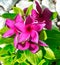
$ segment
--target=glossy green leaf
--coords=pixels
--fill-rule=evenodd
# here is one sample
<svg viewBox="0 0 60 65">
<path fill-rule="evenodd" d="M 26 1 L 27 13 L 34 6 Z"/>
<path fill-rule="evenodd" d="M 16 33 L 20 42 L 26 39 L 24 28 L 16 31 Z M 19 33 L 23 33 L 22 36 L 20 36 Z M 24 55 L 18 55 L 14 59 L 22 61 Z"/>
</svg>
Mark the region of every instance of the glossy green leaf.
<svg viewBox="0 0 60 65">
<path fill-rule="evenodd" d="M 28 50 L 25 51 L 25 54 L 28 61 L 33 65 L 38 65 L 38 64 L 42 58 L 43 54 L 41 48 L 40 51 L 39 51 L 35 54 L 32 53 Z"/>
<path fill-rule="evenodd" d="M 13 45 L 11 44 L 7 45 L 4 47 L 4 51 L 5 50 L 11 53 L 14 53 L 15 49 Z"/>
<path fill-rule="evenodd" d="M 52 20 L 58 17 L 56 16 L 58 15 L 57 12 L 53 12 L 51 17 L 51 21 Z"/>
<path fill-rule="evenodd" d="M 42 64 L 45 65 L 51 65 L 52 62 L 50 60 L 46 59 L 45 58 L 45 63 Z"/>
<path fill-rule="evenodd" d="M 16 54 L 17 58 L 17 59 L 21 58 L 21 57 L 23 53 L 23 52 L 24 51 L 18 50 Z"/>
<path fill-rule="evenodd" d="M 56 59 L 54 53 L 50 48 L 44 47 L 44 48 L 46 52 L 46 53 L 44 57 L 45 58 L 51 60 L 52 60 Z"/>
<path fill-rule="evenodd" d="M 42 65 L 46 62 L 45 59 L 42 59 L 38 65 Z"/>
<path fill-rule="evenodd" d="M 30 15 L 33 8 L 33 5 L 30 5 L 27 10 L 26 13 L 27 16 Z"/>
<path fill-rule="evenodd" d="M 47 39 L 47 35 L 45 31 L 46 30 L 42 30 L 40 33 L 40 37 L 39 35 L 40 40 L 46 40 Z"/>
<path fill-rule="evenodd" d="M 58 31 L 54 29 L 55 30 L 46 30 L 47 36 L 48 37 L 46 41 L 45 41 L 49 46 L 51 48 L 55 55 L 56 59 L 60 59 L 60 31 Z"/>
<path fill-rule="evenodd" d="M 15 13 L 6 13 L 2 14 L 2 17 L 5 18 L 14 19 L 15 18 L 17 14 Z"/>
<path fill-rule="evenodd" d="M 18 63 L 25 62 L 26 58 L 26 57 L 23 53 L 19 59 L 16 58 L 16 60 Z"/>
<path fill-rule="evenodd" d="M 24 15 L 24 13 L 22 9 L 17 7 L 13 7 L 13 9 L 14 13 Z"/>
</svg>

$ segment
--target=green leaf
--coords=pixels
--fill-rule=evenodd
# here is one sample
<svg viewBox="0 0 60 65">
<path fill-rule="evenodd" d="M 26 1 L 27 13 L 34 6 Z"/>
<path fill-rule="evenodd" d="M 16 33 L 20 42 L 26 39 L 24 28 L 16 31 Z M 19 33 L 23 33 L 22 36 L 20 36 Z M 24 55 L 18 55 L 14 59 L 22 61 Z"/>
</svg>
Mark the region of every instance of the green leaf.
<svg viewBox="0 0 60 65">
<path fill-rule="evenodd" d="M 23 62 L 19 64 L 22 65 L 31 65 L 26 62 Z"/>
<path fill-rule="evenodd" d="M 52 21 L 54 19 L 57 18 L 58 13 L 57 12 L 53 12 L 51 18 Z"/>
<path fill-rule="evenodd" d="M 46 52 L 45 56 L 43 57 L 50 60 L 55 60 L 56 59 L 54 53 L 50 48 L 44 47 L 44 48 Z"/>
<path fill-rule="evenodd" d="M 5 58 L 3 63 L 5 64 L 3 65 L 11 65 L 11 64 L 13 60 L 13 58 L 9 56 Z"/>
<path fill-rule="evenodd" d="M 14 65 L 19 65 L 19 63 L 17 62 L 15 62 Z"/>
<path fill-rule="evenodd" d="M 12 44 L 14 39 L 12 38 L 0 38 L 0 44 Z"/>
<path fill-rule="evenodd" d="M 4 28 L 0 30 L 0 34 L 4 34 L 7 30 L 9 30 L 7 26 L 4 27 Z"/>
<path fill-rule="evenodd" d="M 5 45 L 5 47 L 3 47 L 0 51 L 0 56 L 4 57 L 7 56 L 12 55 L 10 54 L 14 53 L 15 49 L 13 45 L 11 44 L 7 44 L 9 45 Z"/>
<path fill-rule="evenodd" d="M 1 40 L 2 36 L 0 33 L 0 38 Z"/>
<path fill-rule="evenodd" d="M 46 59 L 45 58 L 45 63 L 42 65 L 51 65 L 52 62 L 50 60 Z"/>
<path fill-rule="evenodd" d="M 24 51 L 18 50 L 16 54 L 17 58 L 17 59 L 21 58 L 21 57 L 23 53 L 23 52 Z"/>
<path fill-rule="evenodd" d="M 55 30 L 46 30 L 47 36 L 47 40 L 45 41 L 49 46 L 51 48 L 55 55 L 56 59 L 60 59 L 60 31 L 58 31 L 54 29 Z"/>
<path fill-rule="evenodd" d="M 25 62 L 26 58 L 25 54 L 18 50 L 16 54 L 15 62 L 16 61 L 19 63 Z"/>
<path fill-rule="evenodd" d="M 42 59 L 38 65 L 42 65 L 46 62 L 45 59 Z"/>
<path fill-rule="evenodd" d="M 39 51 L 35 54 L 32 53 L 28 50 L 25 51 L 26 59 L 33 65 L 38 65 L 38 64 L 42 58 L 43 54 L 41 48 L 40 51 Z"/>
<path fill-rule="evenodd" d="M 60 65 L 60 59 L 56 61 L 56 65 Z"/>
<path fill-rule="evenodd" d="M 45 31 L 46 30 L 42 30 L 40 33 L 39 39 L 42 40 L 46 40 L 47 39 L 47 35 Z"/>
<path fill-rule="evenodd" d="M 30 15 L 33 8 L 33 5 L 30 5 L 27 10 L 26 13 L 27 16 Z"/>
<path fill-rule="evenodd" d="M 9 38 L 4 38 L 2 37 L 4 33 L 8 30 L 9 30 L 7 26 L 4 27 L 4 28 L 0 30 L 0 44 L 7 44 L 7 43 L 9 44 L 13 43 L 13 39 L 14 41 L 13 37 Z"/>
<path fill-rule="evenodd" d="M 15 18 L 17 14 L 15 13 L 6 13 L 2 14 L 2 17 L 5 18 L 14 19 Z"/>
<path fill-rule="evenodd" d="M 12 53 L 10 54 L 14 53 L 15 49 L 13 45 L 11 44 L 7 45 L 4 47 L 4 51 L 5 50 L 10 53 Z"/>
<path fill-rule="evenodd" d="M 17 7 L 13 7 L 13 9 L 14 13 L 24 15 L 24 13 L 22 9 Z"/>
</svg>

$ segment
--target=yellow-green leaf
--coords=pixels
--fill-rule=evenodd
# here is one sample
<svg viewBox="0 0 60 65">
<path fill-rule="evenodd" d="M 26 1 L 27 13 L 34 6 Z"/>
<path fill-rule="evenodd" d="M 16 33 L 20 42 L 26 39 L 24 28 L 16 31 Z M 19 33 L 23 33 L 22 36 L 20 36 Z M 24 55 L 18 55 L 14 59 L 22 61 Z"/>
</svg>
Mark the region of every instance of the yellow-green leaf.
<svg viewBox="0 0 60 65">
<path fill-rule="evenodd" d="M 27 16 L 30 15 L 33 8 L 33 5 L 30 5 L 27 10 L 26 13 Z"/>
<path fill-rule="evenodd" d="M 14 13 L 23 15 L 24 13 L 22 9 L 17 7 L 13 7 L 13 9 Z"/>
<path fill-rule="evenodd" d="M 38 65 L 42 65 L 46 62 L 45 59 L 42 59 Z"/>
<path fill-rule="evenodd" d="M 46 40 L 47 39 L 47 35 L 45 31 L 46 30 L 42 30 L 40 33 L 40 37 L 39 35 L 40 40 Z"/>
<path fill-rule="evenodd" d="M 44 47 L 44 48 L 46 52 L 45 56 L 43 56 L 47 59 L 51 60 L 55 60 L 56 59 L 54 53 L 50 48 L 46 47 Z"/>
</svg>

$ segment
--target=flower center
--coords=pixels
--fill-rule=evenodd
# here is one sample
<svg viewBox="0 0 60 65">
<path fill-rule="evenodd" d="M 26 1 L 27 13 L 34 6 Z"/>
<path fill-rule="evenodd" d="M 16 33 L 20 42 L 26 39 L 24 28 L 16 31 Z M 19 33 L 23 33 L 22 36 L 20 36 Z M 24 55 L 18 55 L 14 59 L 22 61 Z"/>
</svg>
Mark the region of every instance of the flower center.
<svg viewBox="0 0 60 65">
<path fill-rule="evenodd" d="M 32 28 L 32 26 L 30 25 L 26 27 L 26 31 L 29 32 L 31 32 Z"/>
</svg>

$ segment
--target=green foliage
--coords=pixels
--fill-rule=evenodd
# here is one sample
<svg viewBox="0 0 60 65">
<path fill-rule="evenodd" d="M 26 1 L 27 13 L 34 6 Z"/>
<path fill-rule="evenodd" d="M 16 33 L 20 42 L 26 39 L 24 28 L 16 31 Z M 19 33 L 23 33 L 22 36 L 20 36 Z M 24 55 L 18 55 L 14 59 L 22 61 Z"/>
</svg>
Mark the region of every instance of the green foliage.
<svg viewBox="0 0 60 65">
<path fill-rule="evenodd" d="M 60 60 L 57 60 L 56 63 L 56 65 L 60 65 Z"/>
<path fill-rule="evenodd" d="M 19 65 L 19 63 L 17 62 L 15 62 L 14 65 Z"/>
<path fill-rule="evenodd" d="M 39 35 L 40 40 L 46 40 L 47 39 L 47 35 L 45 31 L 46 30 L 42 30 L 40 33 L 40 37 Z"/>
<path fill-rule="evenodd" d="M 19 64 L 22 65 L 31 65 L 26 62 L 23 62 Z"/>
<path fill-rule="evenodd" d="M 11 44 L 7 44 L 9 45 L 5 45 L 5 47 L 1 49 L 0 54 L 0 56 L 5 57 L 3 56 L 12 55 L 10 54 L 14 53 L 15 49 L 13 45 Z"/>
<path fill-rule="evenodd" d="M 22 9 L 17 7 L 13 7 L 13 9 L 14 13 L 24 15 L 24 13 Z"/>
<path fill-rule="evenodd" d="M 6 13 L 2 14 L 2 17 L 5 18 L 14 19 L 15 18 L 17 14 L 15 13 Z"/>
<path fill-rule="evenodd" d="M 0 30 L 0 34 L 4 34 L 7 30 L 9 30 L 7 26 L 4 27 L 4 28 Z"/>
<path fill-rule="evenodd" d="M 60 49 L 59 51 L 60 43 L 60 32 L 55 30 L 46 30 L 46 31 L 48 38 L 46 41 L 46 42 L 49 46 L 54 52 L 55 55 L 57 59 L 60 58 Z"/>
<path fill-rule="evenodd" d="M 28 50 L 26 50 L 25 53 L 27 60 L 33 65 L 38 65 L 38 64 L 42 58 L 43 56 L 42 50 L 39 51 L 35 54 L 32 53 Z"/>
<path fill-rule="evenodd" d="M 27 10 L 26 12 L 26 16 L 30 15 L 33 8 L 33 5 L 30 5 Z"/>
<path fill-rule="evenodd" d="M 60 40 L 59 39 L 60 39 L 60 33 L 59 30 L 55 28 L 53 28 L 53 30 L 46 30 L 46 33 L 47 33 L 47 39 L 45 41 L 49 45 L 50 48 L 46 48 L 44 47 L 44 50 L 42 48 L 40 49 L 41 50 L 36 53 L 36 54 L 31 53 L 29 50 L 27 50 L 24 52 L 24 51 L 20 51 L 20 50 L 15 51 L 16 49 L 14 48 L 14 45 L 12 43 L 13 43 L 13 38 L 12 37 L 11 38 L 2 38 L 2 37 L 0 37 L 0 44 L 2 44 L 5 43 L 9 45 L 6 45 L 4 48 L 0 48 L 0 60 L 3 61 L 5 65 L 9 65 L 10 64 L 10 65 L 16 65 L 17 64 L 17 65 L 22 65 L 25 64 L 25 65 L 29 65 L 32 64 L 32 65 L 51 65 L 51 64 L 49 64 L 50 62 L 49 60 L 54 60 L 55 59 L 55 56 L 56 56 L 56 60 L 59 60 L 60 59 Z M 1 34 L 3 34 L 5 32 L 5 30 L 4 31 L 3 30 Z M 45 34 L 45 31 L 44 30 L 42 34 Z M 45 49 L 46 54 L 45 53 L 43 53 Z M 56 63 L 59 64 L 59 62 Z M 43 37 L 45 36 L 43 35 Z M 56 55 L 54 56 L 54 54 Z M 8 62 L 10 63 L 8 64 Z M 53 49 L 51 50 L 51 49 Z M 54 50 L 52 51 L 52 50 Z M 54 53 L 53 52 L 54 51 Z M 26 61 L 26 60 L 28 60 Z M 56 30 L 55 29 L 56 29 Z M 50 48 L 51 48 L 51 49 Z M 44 59 L 45 58 L 45 59 Z M 46 59 L 47 59 L 47 60 Z M 52 63 L 52 62 L 51 63 Z"/>
<path fill-rule="evenodd" d="M 58 13 L 57 12 L 53 12 L 51 18 L 52 21 L 54 19 L 57 18 Z"/>
<path fill-rule="evenodd" d="M 13 38 L 2 38 L 4 37 L 0 38 L 0 44 L 9 44 L 13 43 L 14 39 L 13 41 Z"/>
<path fill-rule="evenodd" d="M 16 50 L 13 44 L 14 38 L 13 37 L 7 38 L 3 38 L 2 36 L 8 29 L 9 28 L 5 27 L 1 30 L 0 31 L 0 44 L 5 44 L 7 45 L 3 48 L 0 48 L 0 61 L 3 61 L 4 65 L 50 65 L 53 63 L 49 61 L 51 60 L 55 60 L 56 61 L 56 65 L 59 65 L 60 64 L 59 60 L 60 62 L 60 31 L 59 31 L 57 26 L 53 26 L 52 29 L 53 30 L 42 30 L 40 33 L 40 39 L 45 41 L 49 46 L 50 47 L 44 47 L 44 51 L 41 47 L 40 50 L 35 54 L 32 53 L 28 50 L 24 51 Z M 14 19 L 18 13 L 22 15 L 24 14 L 22 10 L 20 8 L 14 7 L 13 8 L 13 9 L 15 13 L 5 13 L 1 16 L 4 18 Z M 33 5 L 31 5 L 27 10 L 26 14 L 27 16 L 31 14 L 31 11 L 33 7 Z M 55 11 L 52 15 L 51 20 L 55 19 L 57 17 L 57 13 Z M 56 55 L 56 60 L 55 58 Z M 44 52 L 45 50 L 45 54 Z"/>
<path fill-rule="evenodd" d="M 55 60 L 55 56 L 53 52 L 50 48 L 44 47 L 44 48 L 46 52 L 46 54 L 44 56 L 45 58 L 51 60 Z"/>
<path fill-rule="evenodd" d="M 56 62 L 55 60 L 56 64 L 57 65 L 59 65 L 60 57 L 60 30 L 59 32 L 58 28 L 54 27 L 53 30 L 46 30 L 47 36 L 48 38 L 45 42 L 47 43 L 54 53 L 56 58 Z"/>
<path fill-rule="evenodd" d="M 38 65 L 42 65 L 46 62 L 45 59 L 42 59 Z"/>
<path fill-rule="evenodd" d="M 0 60 L 4 62 L 2 63 L 5 65 L 11 65 L 11 64 L 13 60 L 14 54 L 13 54 L 15 50 L 14 46 L 11 44 L 7 44 L 9 45 L 5 45 L 5 47 L 3 47 L 0 51 Z"/>
<path fill-rule="evenodd" d="M 2 37 L 4 33 L 8 30 L 9 30 L 7 26 L 4 27 L 4 28 L 0 30 L 0 44 L 9 44 L 13 43 L 14 40 L 13 37 L 8 38 L 4 38 Z"/>
</svg>

